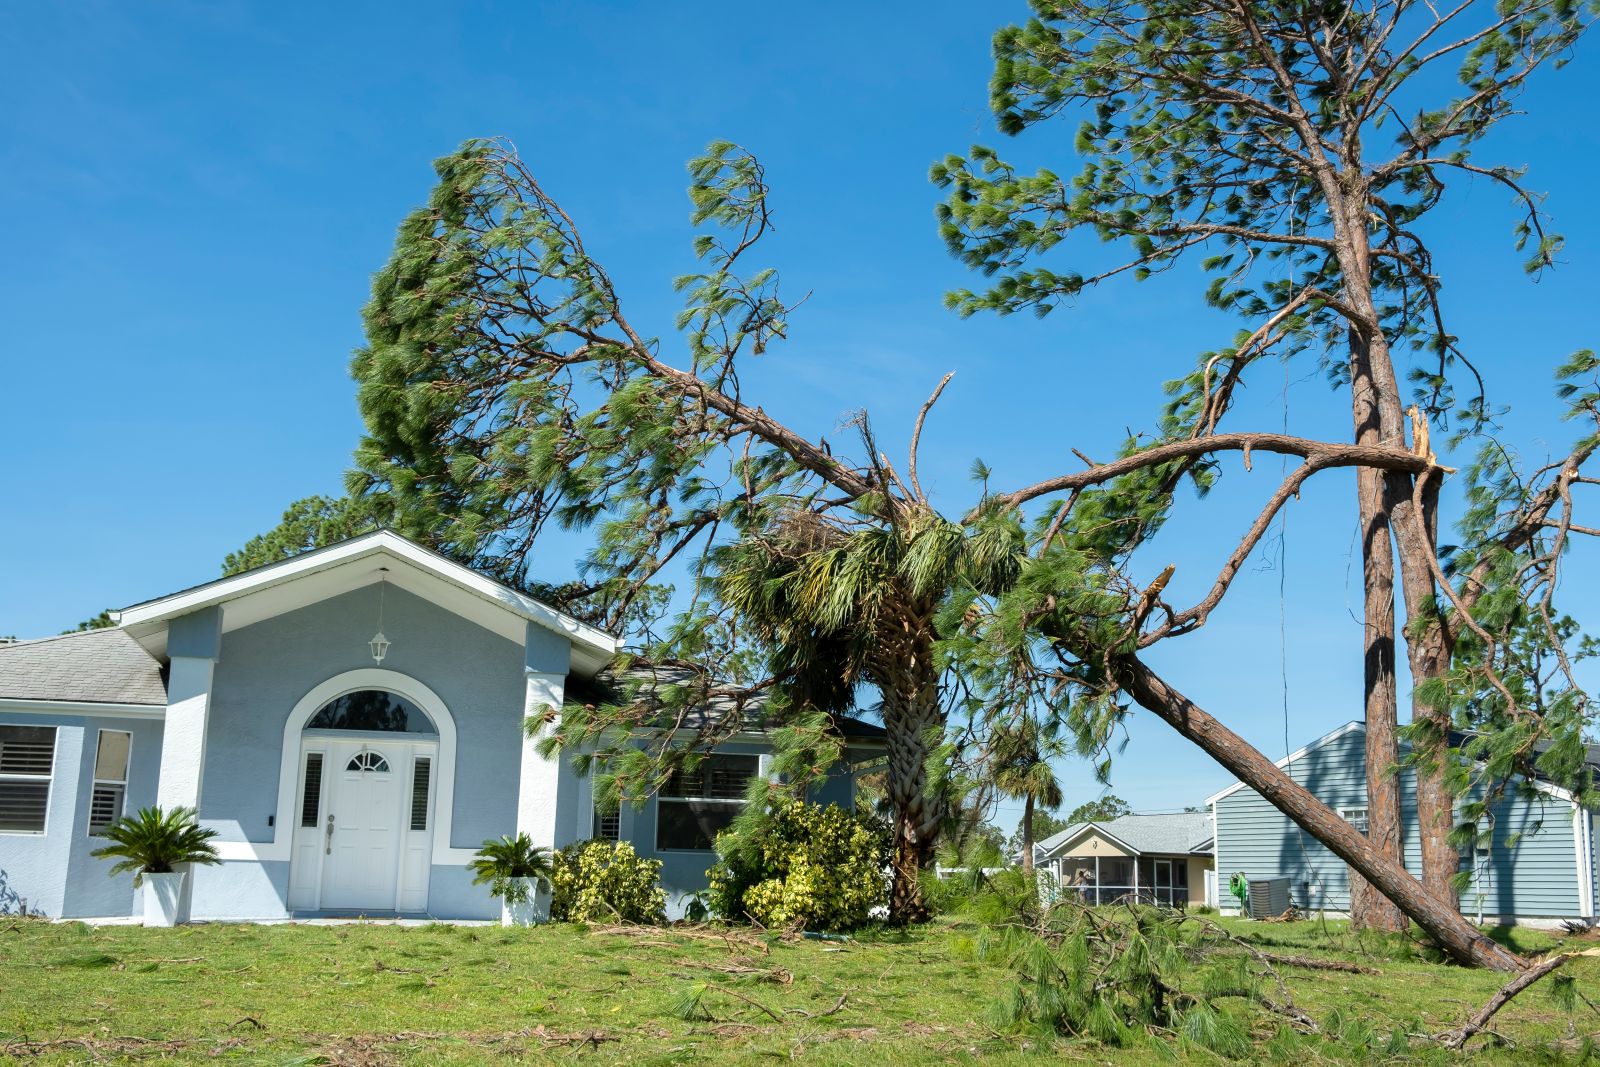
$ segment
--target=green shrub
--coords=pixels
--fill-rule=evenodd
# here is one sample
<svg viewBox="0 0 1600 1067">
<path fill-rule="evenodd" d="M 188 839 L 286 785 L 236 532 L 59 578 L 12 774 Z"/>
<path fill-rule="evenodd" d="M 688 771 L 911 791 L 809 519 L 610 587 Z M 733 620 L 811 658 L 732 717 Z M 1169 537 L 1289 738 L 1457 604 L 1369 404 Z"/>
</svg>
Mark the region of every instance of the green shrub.
<svg viewBox="0 0 1600 1067">
<path fill-rule="evenodd" d="M 889 861 L 889 836 L 881 821 L 835 806 L 823 806 L 794 801 L 770 813 L 755 830 L 744 837 L 726 833 L 718 837 L 719 861 L 708 873 L 711 884 L 708 900 L 713 911 L 724 919 L 750 919 L 770 927 L 802 926 L 820 930 L 848 929 L 866 923 L 873 908 L 887 903 L 888 887 L 885 869 Z"/>
<path fill-rule="evenodd" d="M 551 916 L 555 921 L 660 923 L 665 921 L 665 893 L 658 883 L 661 861 L 641 859 L 629 842 L 598 839 L 567 846 L 557 853 L 554 871 Z"/>
<path fill-rule="evenodd" d="M 530 892 L 526 879 L 535 879 L 549 883 L 554 872 L 550 850 L 534 845 L 528 834 L 520 832 L 516 838 L 504 835 L 498 839 L 485 840 L 468 867 L 475 875 L 473 885 L 488 884 L 492 895 L 512 906 L 527 902 Z"/>
</svg>

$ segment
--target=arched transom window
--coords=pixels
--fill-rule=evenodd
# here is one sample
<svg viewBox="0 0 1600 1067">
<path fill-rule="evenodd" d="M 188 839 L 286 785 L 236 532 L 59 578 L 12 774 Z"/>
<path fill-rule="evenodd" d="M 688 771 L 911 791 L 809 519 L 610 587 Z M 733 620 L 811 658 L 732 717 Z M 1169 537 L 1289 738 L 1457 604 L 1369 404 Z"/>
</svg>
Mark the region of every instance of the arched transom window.
<svg viewBox="0 0 1600 1067">
<path fill-rule="evenodd" d="M 435 724 L 419 707 L 405 698 L 387 690 L 365 689 L 344 694 L 325 704 L 305 725 L 308 730 L 320 729 L 354 731 L 414 733 L 436 734 Z"/>
<path fill-rule="evenodd" d="M 387 773 L 391 770 L 388 761 L 381 755 L 375 752 L 363 751 L 356 754 L 349 760 L 345 769 L 349 772 L 362 772 Z"/>
</svg>

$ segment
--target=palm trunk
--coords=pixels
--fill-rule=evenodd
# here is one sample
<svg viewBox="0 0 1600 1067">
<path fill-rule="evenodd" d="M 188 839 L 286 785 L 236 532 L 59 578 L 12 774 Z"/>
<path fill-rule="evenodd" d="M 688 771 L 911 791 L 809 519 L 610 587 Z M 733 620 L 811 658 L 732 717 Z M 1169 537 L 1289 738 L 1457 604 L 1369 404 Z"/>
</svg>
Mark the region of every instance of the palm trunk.
<svg viewBox="0 0 1600 1067">
<path fill-rule="evenodd" d="M 1454 908 L 1439 900 L 1400 865 L 1381 853 L 1373 844 L 1266 757 L 1193 702 L 1168 685 L 1133 654 L 1117 654 L 1109 661 L 1114 681 L 1139 704 L 1159 716 L 1340 857 L 1430 935 L 1443 950 L 1460 964 L 1484 966 L 1503 971 L 1521 971 L 1526 965 L 1518 956 L 1478 931 Z"/>
<path fill-rule="evenodd" d="M 938 699 L 937 678 L 929 660 L 918 673 L 926 677 L 903 679 L 903 685 L 882 684 L 888 771 L 886 789 L 894 814 L 890 920 L 898 923 L 923 922 L 929 917 L 921 896 L 920 875 L 933 858 L 944 813 L 943 803 L 928 790 L 926 768 L 931 751 L 930 744 L 944 720 Z"/>
</svg>

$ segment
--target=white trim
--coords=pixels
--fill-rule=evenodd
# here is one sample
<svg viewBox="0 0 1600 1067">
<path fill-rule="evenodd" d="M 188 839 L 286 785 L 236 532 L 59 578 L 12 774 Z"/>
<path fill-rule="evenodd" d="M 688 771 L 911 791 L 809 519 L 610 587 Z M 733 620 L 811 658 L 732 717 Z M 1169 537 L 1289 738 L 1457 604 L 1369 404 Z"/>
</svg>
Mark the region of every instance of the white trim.
<svg viewBox="0 0 1600 1067">
<path fill-rule="evenodd" d="M 1582 808 L 1582 819 L 1584 819 L 1584 874 L 1578 884 L 1589 886 L 1589 909 L 1584 914 L 1584 918 L 1595 918 L 1595 828 L 1594 813 L 1587 808 Z"/>
<path fill-rule="evenodd" d="M 1313 741 L 1282 759 L 1275 762 L 1275 766 L 1282 769 L 1306 756 L 1312 751 L 1343 737 L 1365 726 L 1362 721 L 1356 720 L 1347 723 L 1333 731 Z M 1239 781 L 1206 799 L 1205 803 L 1209 806 L 1214 806 L 1218 801 L 1246 788 L 1246 783 Z"/>
<path fill-rule="evenodd" d="M 1075 834 L 1065 839 L 1058 845 L 1052 847 L 1044 853 L 1044 858 L 1059 857 L 1065 849 L 1091 831 L 1126 851 L 1128 858 L 1137 858 L 1145 854 L 1111 834 L 1097 823 L 1089 821 Z"/>
<path fill-rule="evenodd" d="M 0 698 L 0 712 L 9 713 L 48 715 L 65 714 L 128 718 L 164 719 L 166 714 L 166 705 L 125 704 L 16 698 Z"/>
<path fill-rule="evenodd" d="M 161 622 L 372 555 L 387 554 L 403 560 L 436 577 L 461 588 L 607 657 L 617 653 L 623 641 L 418 545 L 387 529 L 378 531 L 191 589 L 111 613 L 123 628 Z"/>
<path fill-rule="evenodd" d="M 364 668 L 341 673 L 321 683 L 299 700 L 285 722 L 281 757 L 273 841 L 267 842 L 213 842 L 223 860 L 288 861 L 292 855 L 293 829 L 299 824 L 296 815 L 303 727 L 323 705 L 341 695 L 361 689 L 390 690 L 418 705 L 433 720 L 438 734 L 438 760 L 434 770 L 434 828 L 432 864 L 444 866 L 464 866 L 474 857 L 476 849 L 450 847 L 453 824 L 453 799 L 457 741 L 455 722 L 443 700 L 422 682 L 400 672 L 378 668 Z"/>
<path fill-rule="evenodd" d="M 1575 869 L 1580 917 L 1587 918 L 1595 917 L 1592 857 L 1589 850 L 1590 812 L 1575 802 L 1572 805 L 1573 838 L 1575 858 Z"/>
<path fill-rule="evenodd" d="M 1556 799 L 1576 805 L 1576 799 L 1571 792 L 1552 783 L 1539 779 L 1527 779 L 1520 775 L 1515 776 L 1529 782 L 1535 790 L 1550 795 Z"/>
<path fill-rule="evenodd" d="M 1218 833 L 1218 824 L 1217 809 L 1214 803 L 1209 807 L 1212 830 L 1212 870 L 1221 871 L 1220 856 L 1221 858 L 1220 841 Z M 1217 898 L 1220 902 L 1220 883 L 1217 892 Z M 1212 904 L 1220 908 L 1220 904 Z"/>
</svg>

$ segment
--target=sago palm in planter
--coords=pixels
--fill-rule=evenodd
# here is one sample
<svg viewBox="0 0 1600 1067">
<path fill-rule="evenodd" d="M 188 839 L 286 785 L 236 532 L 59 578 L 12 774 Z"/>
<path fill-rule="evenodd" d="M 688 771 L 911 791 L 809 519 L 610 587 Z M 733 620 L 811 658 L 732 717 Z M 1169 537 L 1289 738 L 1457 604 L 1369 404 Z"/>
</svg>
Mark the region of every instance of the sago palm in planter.
<svg viewBox="0 0 1600 1067">
<path fill-rule="evenodd" d="M 514 837 L 503 836 L 497 840 L 485 840 L 469 867 L 475 874 L 474 884 L 488 884 L 492 895 L 502 900 L 502 926 L 525 926 L 549 921 L 552 877 L 555 871 L 550 851 L 535 845 L 525 832 Z"/>
<path fill-rule="evenodd" d="M 146 926 L 171 927 L 178 919 L 185 865 L 214 865 L 221 862 L 217 851 L 210 843 L 217 831 L 199 827 L 194 808 L 177 807 L 163 811 L 160 807 L 146 807 L 134 815 L 121 818 L 100 833 L 113 843 L 94 851 L 93 857 L 119 860 L 108 872 L 114 876 L 130 871 L 136 872 L 134 884 L 144 889 L 144 922 Z"/>
</svg>

